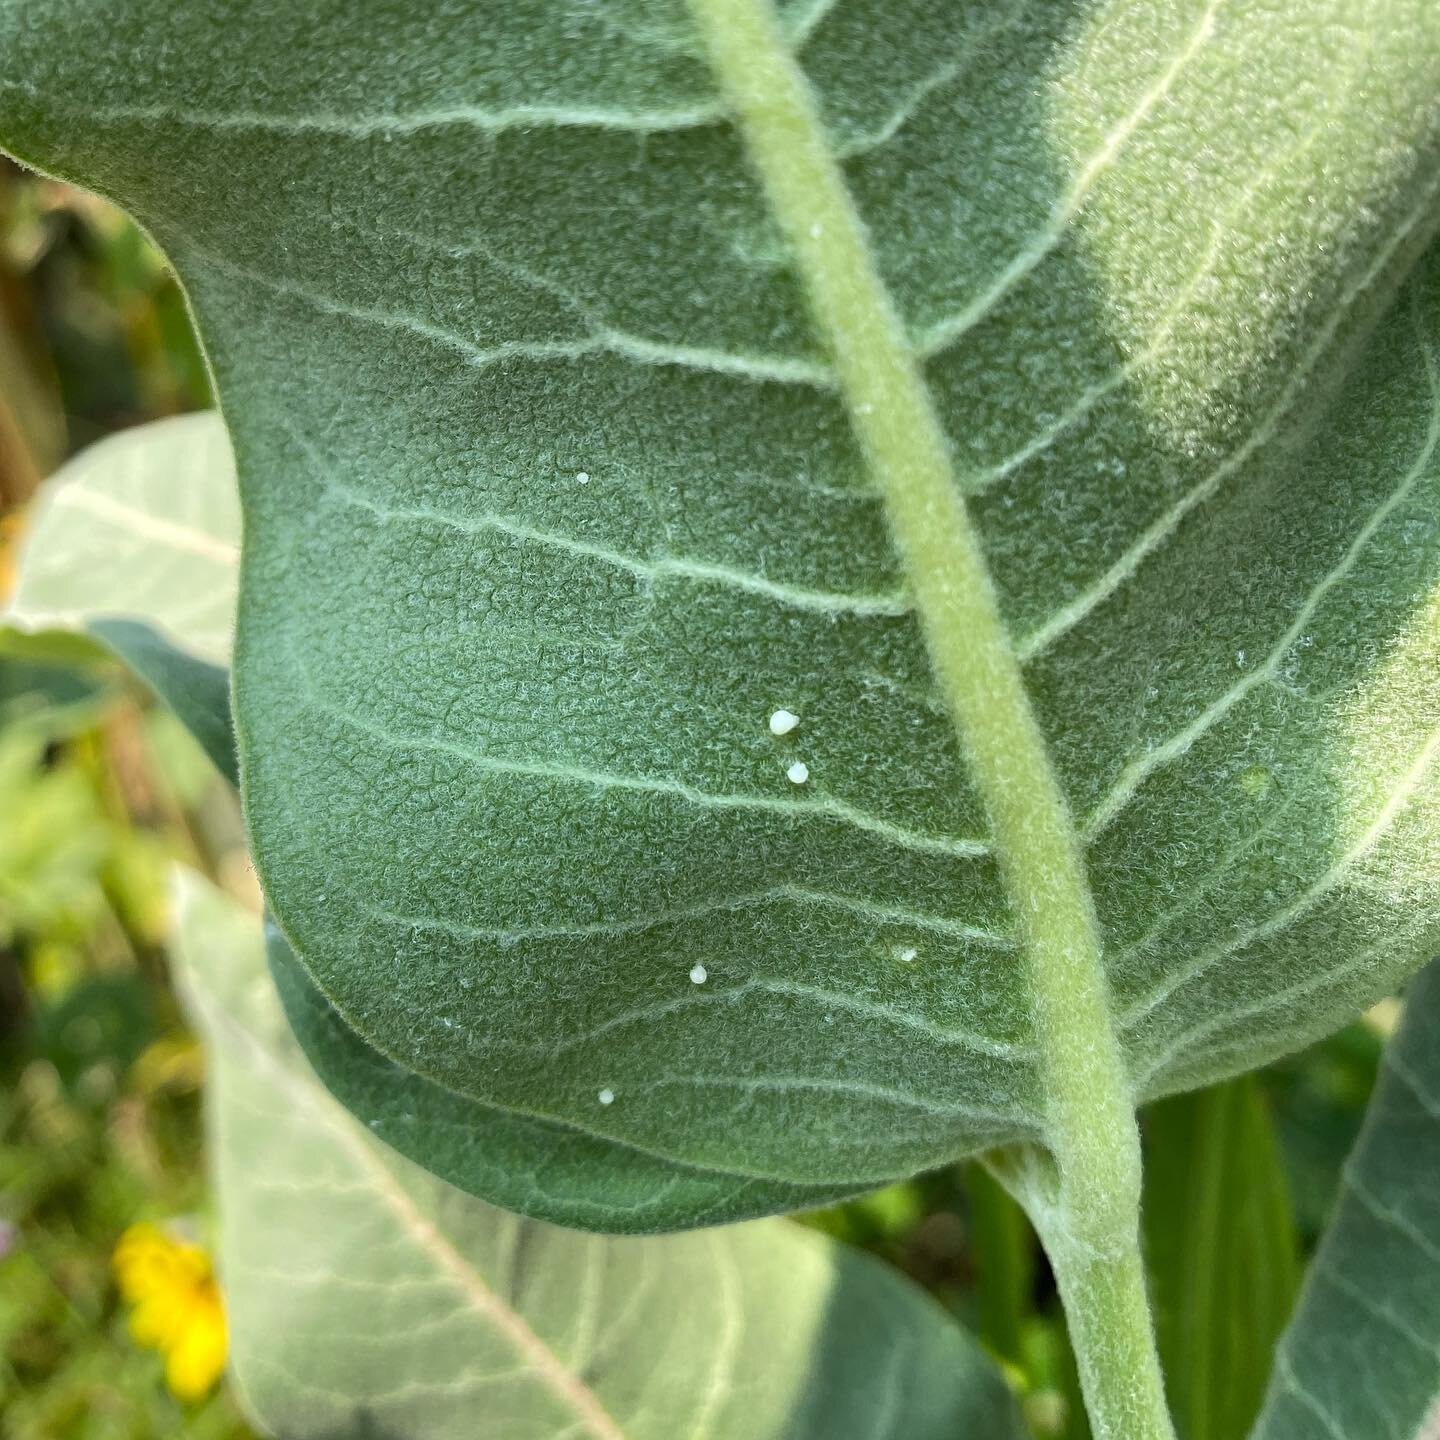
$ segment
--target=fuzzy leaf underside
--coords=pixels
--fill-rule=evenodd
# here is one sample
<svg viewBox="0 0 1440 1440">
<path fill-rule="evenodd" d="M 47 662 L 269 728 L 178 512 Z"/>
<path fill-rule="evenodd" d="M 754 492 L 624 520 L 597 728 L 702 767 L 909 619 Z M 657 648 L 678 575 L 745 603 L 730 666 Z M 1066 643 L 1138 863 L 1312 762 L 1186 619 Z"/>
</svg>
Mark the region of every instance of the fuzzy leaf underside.
<svg viewBox="0 0 1440 1440">
<path fill-rule="evenodd" d="M 185 563 L 198 552 L 239 555 L 234 465 L 218 414 L 137 427 L 88 451 L 46 483 L 23 550 L 18 589 L 0 620 L 40 640 L 75 633 L 97 637 L 131 666 L 203 744 L 222 773 L 236 783 L 227 672 L 199 656 L 228 661 L 228 615 L 234 608 L 233 560 L 197 575 Z M 359 1038 L 325 999 L 275 926 L 266 935 L 270 969 L 293 1033 L 321 1081 L 375 1135 L 441 1178 L 487 1201 L 543 1220 L 613 1233 L 643 1234 L 821 1206 L 852 1192 L 843 1188 L 790 1185 L 714 1169 L 698 1169 L 554 1123 L 482 1104 L 398 1065 Z M 137 589 L 124 566 L 98 562 L 131 536 L 144 536 L 146 549 L 134 559 L 150 583 Z"/>
<path fill-rule="evenodd" d="M 248 1408 L 268 1433 L 285 1436 L 619 1440 L 807 1440 L 834 1437 L 935 1440 L 962 1434 L 1018 1440 L 1024 1432 L 1000 1373 L 931 1300 L 872 1260 L 784 1220 L 771 1220 L 699 1235 L 631 1240 L 583 1235 L 514 1216 L 475 1201 L 387 1151 L 323 1091 L 294 1046 L 267 974 L 259 921 L 198 877 L 177 877 L 177 974 L 208 1042 L 213 1069 L 208 1090 L 221 1220 L 220 1249 L 235 1377 Z"/>
<path fill-rule="evenodd" d="M 307 973 L 364 1046 L 476 1103 L 689 1167 L 800 1188 L 854 1189 L 1045 1129 L 1024 963 L 960 742 L 939 698 L 881 511 L 780 237 L 681 11 L 657 0 L 593 4 L 222 4 L 199 12 L 146 0 L 35 0 L 0 17 L 0 139 L 28 160 L 119 199 L 152 231 L 187 284 L 236 446 L 246 524 L 235 685 L 248 818 L 270 900 Z M 1440 20 L 1427 0 L 977 5 L 843 1 L 784 10 L 881 270 L 943 422 L 1059 779 L 1083 835 L 1115 1012 L 1137 1099 L 1236 1073 L 1324 1032 L 1413 970 L 1440 938 L 1440 842 L 1437 838 L 1440 254 L 1428 253 L 1440 190 Z M 783 707 L 801 724 L 776 738 L 766 719 Z"/>
<path fill-rule="evenodd" d="M 277 928 L 266 933 L 270 968 L 288 1020 L 309 1062 L 330 1091 L 379 1138 L 449 1182 L 496 1205 L 545 1220 L 609 1233 L 642 1234 L 743 1220 L 778 1211 L 823 1207 L 854 1192 L 786 1184 L 686 1166 L 559 1124 L 484 1105 L 406 1069 L 366 1044 L 326 1001 Z"/>
<path fill-rule="evenodd" d="M 1440 1206 L 1435 1202 L 1440 1174 L 1440 963 L 1433 963 L 1410 985 L 1401 1028 L 1386 1049 L 1380 1080 L 1356 1148 L 1345 1168 L 1338 1210 L 1309 1269 L 1300 1306 L 1280 1346 L 1265 1406 L 1251 1440 L 1431 1440 L 1440 1429 Z"/>
</svg>

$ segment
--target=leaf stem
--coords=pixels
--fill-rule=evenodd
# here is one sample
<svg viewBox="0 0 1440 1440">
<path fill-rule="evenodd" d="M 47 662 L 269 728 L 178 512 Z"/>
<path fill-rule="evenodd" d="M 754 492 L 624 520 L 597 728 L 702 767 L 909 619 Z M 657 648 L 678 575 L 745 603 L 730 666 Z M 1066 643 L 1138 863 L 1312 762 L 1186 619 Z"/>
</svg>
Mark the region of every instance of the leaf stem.
<svg viewBox="0 0 1440 1440">
<path fill-rule="evenodd" d="M 1097 1252 L 1078 1239 L 1066 1211 L 1054 1156 L 1031 1145 L 1014 1145 L 983 1156 L 984 1167 L 1019 1201 L 1034 1223 L 1051 1264 L 1063 1304 L 1092 1428 L 1097 1440 L 1174 1440 L 1173 1425 L 1165 1398 L 1138 1238 L 1119 1250 Z"/>
<path fill-rule="evenodd" d="M 1122 1256 L 1099 1260 L 1049 1253 L 1064 1308 L 1092 1428 L 1098 1440 L 1168 1440 L 1174 1433 L 1166 1402 L 1155 1348 L 1143 1266 L 1138 1245 Z"/>
<path fill-rule="evenodd" d="M 793 249 L 817 322 L 828 344 L 854 428 L 881 491 L 940 687 L 989 814 L 1000 868 L 1026 948 L 1055 1182 L 1053 1197 L 1029 1196 L 1047 1209 L 1042 1232 L 1076 1313 L 1077 1349 L 1099 1436 L 1139 1440 L 1169 1436 L 1139 1258 L 1140 1157 L 1131 1091 L 1111 1018 L 1098 932 L 1075 827 L 1051 765 L 980 545 L 954 476 L 949 449 L 912 347 L 881 277 L 803 73 L 788 45 L 770 0 L 689 0 L 714 71 L 734 113 L 774 215 Z"/>
</svg>

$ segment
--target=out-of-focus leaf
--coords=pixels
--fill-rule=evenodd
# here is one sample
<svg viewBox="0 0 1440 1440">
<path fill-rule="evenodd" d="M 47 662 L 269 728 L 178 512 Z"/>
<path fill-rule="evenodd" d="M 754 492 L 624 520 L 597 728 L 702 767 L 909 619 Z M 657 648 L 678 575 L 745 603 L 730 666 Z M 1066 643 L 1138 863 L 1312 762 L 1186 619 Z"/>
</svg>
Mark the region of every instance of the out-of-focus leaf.
<svg viewBox="0 0 1440 1440">
<path fill-rule="evenodd" d="M 1001 1358 L 1013 1364 L 1023 1364 L 1023 1324 L 1032 1311 L 1035 1274 L 1035 1238 L 1029 1222 L 1019 1204 L 979 1163 L 973 1162 L 964 1168 L 978 1309 L 976 1326 L 979 1337 Z"/>
<path fill-rule="evenodd" d="M 1158 1344 L 1179 1440 L 1243 1440 L 1261 1404 L 1275 1342 L 1289 1317 L 1299 1282 L 1299 1259 L 1288 1188 L 1268 1106 L 1255 1078 L 1249 1076 L 1158 1103 L 1147 1113 L 1145 1128 L 1147 1165 L 1143 1215 Z"/>
<path fill-rule="evenodd" d="M 883 1440 L 1021 1439 L 1014 1403 L 994 1367 L 930 1300 L 871 1260 L 786 1221 L 769 1221 L 688 1236 L 641 1240 L 598 1238 L 517 1218 L 460 1193 L 382 1147 L 321 1089 L 293 1044 L 266 974 L 258 922 L 196 876 L 182 875 L 178 883 L 180 976 L 212 1051 L 211 1100 L 224 1281 L 238 1385 L 263 1425 L 284 1436 L 494 1440 L 673 1440 L 677 1436 L 743 1440 Z"/>
<path fill-rule="evenodd" d="M 1410 986 L 1401 1027 L 1386 1049 L 1379 1081 L 1357 1146 L 1346 1166 L 1337 1213 L 1308 1271 L 1301 1302 L 1280 1346 L 1263 1410 L 1252 1440 L 1431 1440 L 1440 1428 L 1440 963 L 1432 963 Z"/>
<path fill-rule="evenodd" d="M 97 616 L 90 624 L 91 632 L 109 645 L 175 714 L 221 772 L 233 783 L 238 783 L 238 763 L 230 717 L 229 670 L 206 662 L 177 647 L 170 639 L 141 621 Z"/>
<path fill-rule="evenodd" d="M 1267 1069 L 1267 1088 L 1288 1173 L 1297 1224 L 1307 1250 L 1313 1249 L 1330 1219 L 1341 1185 L 1344 1162 L 1356 1143 L 1378 1075 L 1383 1048 L 1380 1036 L 1366 1023 L 1359 1021 Z"/>
<path fill-rule="evenodd" d="M 217 416 L 204 414 L 156 422 L 114 436 L 85 451 L 42 487 L 21 554 L 18 584 L 2 619 L 26 633 L 75 632 L 87 634 L 118 654 L 174 709 L 226 775 L 236 778 L 234 745 L 228 722 L 228 673 L 238 558 L 239 514 L 229 442 Z"/>
<path fill-rule="evenodd" d="M 89 671 L 81 654 L 73 657 L 75 664 L 62 663 L 51 651 L 32 658 L 26 652 L 32 637 L 0 632 L 6 641 L 19 642 L 15 647 L 0 642 L 0 727 L 26 721 L 38 724 L 53 740 L 95 722 L 108 695 L 105 680 Z"/>
<path fill-rule="evenodd" d="M 210 413 L 157 421 L 114 435 L 85 450 L 48 481 L 36 501 L 22 545 L 19 579 L 4 618 L 21 630 L 90 630 L 98 619 L 143 620 L 176 647 L 214 666 L 228 667 L 235 604 L 239 517 L 232 456 L 224 429 Z"/>
</svg>

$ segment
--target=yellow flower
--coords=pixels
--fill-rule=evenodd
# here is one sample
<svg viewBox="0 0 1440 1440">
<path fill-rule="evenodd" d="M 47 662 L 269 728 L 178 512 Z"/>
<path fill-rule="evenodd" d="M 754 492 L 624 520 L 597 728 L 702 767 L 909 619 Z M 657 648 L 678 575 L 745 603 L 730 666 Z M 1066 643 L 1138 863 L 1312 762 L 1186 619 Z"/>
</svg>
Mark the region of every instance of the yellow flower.
<svg viewBox="0 0 1440 1440">
<path fill-rule="evenodd" d="M 9 599 L 17 578 L 17 567 L 15 556 L 23 527 L 23 511 L 13 511 L 0 519 L 0 603 Z"/>
<path fill-rule="evenodd" d="M 201 1399 L 214 1385 L 224 1370 L 227 1346 L 227 1332 L 222 1302 L 209 1256 L 199 1245 L 173 1237 L 152 1224 L 138 1224 L 126 1230 L 114 1252 L 113 1265 L 122 1297 L 134 1307 L 130 1319 L 130 1334 L 140 1344 L 165 1356 L 167 1385 L 178 1398 L 189 1401 Z"/>
</svg>

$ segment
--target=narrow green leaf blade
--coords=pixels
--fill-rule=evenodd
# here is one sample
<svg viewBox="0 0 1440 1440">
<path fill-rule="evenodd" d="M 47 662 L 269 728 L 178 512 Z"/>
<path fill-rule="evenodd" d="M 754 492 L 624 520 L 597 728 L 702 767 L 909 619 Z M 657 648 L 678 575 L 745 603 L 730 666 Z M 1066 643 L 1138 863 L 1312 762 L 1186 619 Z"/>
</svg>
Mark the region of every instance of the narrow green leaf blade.
<svg viewBox="0 0 1440 1440">
<path fill-rule="evenodd" d="M 159 631 L 140 621 L 98 616 L 88 623 L 89 632 L 108 646 L 179 718 L 222 774 L 235 785 L 239 784 L 238 758 L 231 719 L 229 670 L 196 658 Z"/>
<path fill-rule="evenodd" d="M 976 1332 L 993 1352 L 1011 1365 L 1020 1366 L 1023 1360 L 1023 1326 L 1034 1307 L 1035 1254 L 1036 1238 L 1023 1210 L 1008 1192 L 977 1162 L 965 1166 L 965 1184 L 977 1307 Z"/>
<path fill-rule="evenodd" d="M 1338 1210 L 1308 1272 L 1300 1306 L 1281 1344 L 1264 1408 L 1252 1436 L 1254 1440 L 1431 1440 L 1440 1424 L 1440 963 L 1433 963 L 1410 985 L 1401 1027 L 1387 1048 L 1380 1078 L 1361 1136 L 1346 1167 Z"/>
<path fill-rule="evenodd" d="M 1151 1108 L 1145 1118 L 1146 1180 L 1142 1214 L 1158 1346 L 1175 1423 L 1182 1440 L 1245 1440 L 1262 1401 L 1276 1342 L 1291 1314 L 1299 1282 L 1299 1255 L 1287 1183 L 1269 1109 L 1254 1077 L 1244 1077 L 1195 1093 L 1166 1100 Z"/>
<path fill-rule="evenodd" d="M 674 1440 L 832 1440 L 951 1440 L 958 1435 L 1023 1440 L 1011 1397 L 995 1369 L 927 1297 L 868 1258 L 785 1221 L 765 1221 L 692 1236 L 637 1240 L 597 1238 L 517 1218 L 455 1191 L 377 1144 L 319 1085 L 293 1045 L 267 974 L 258 922 L 196 876 L 178 880 L 179 974 L 210 1048 L 212 1139 L 221 1222 L 221 1261 L 237 1383 L 259 1422 L 276 1435 L 474 1440 Z"/>
</svg>

